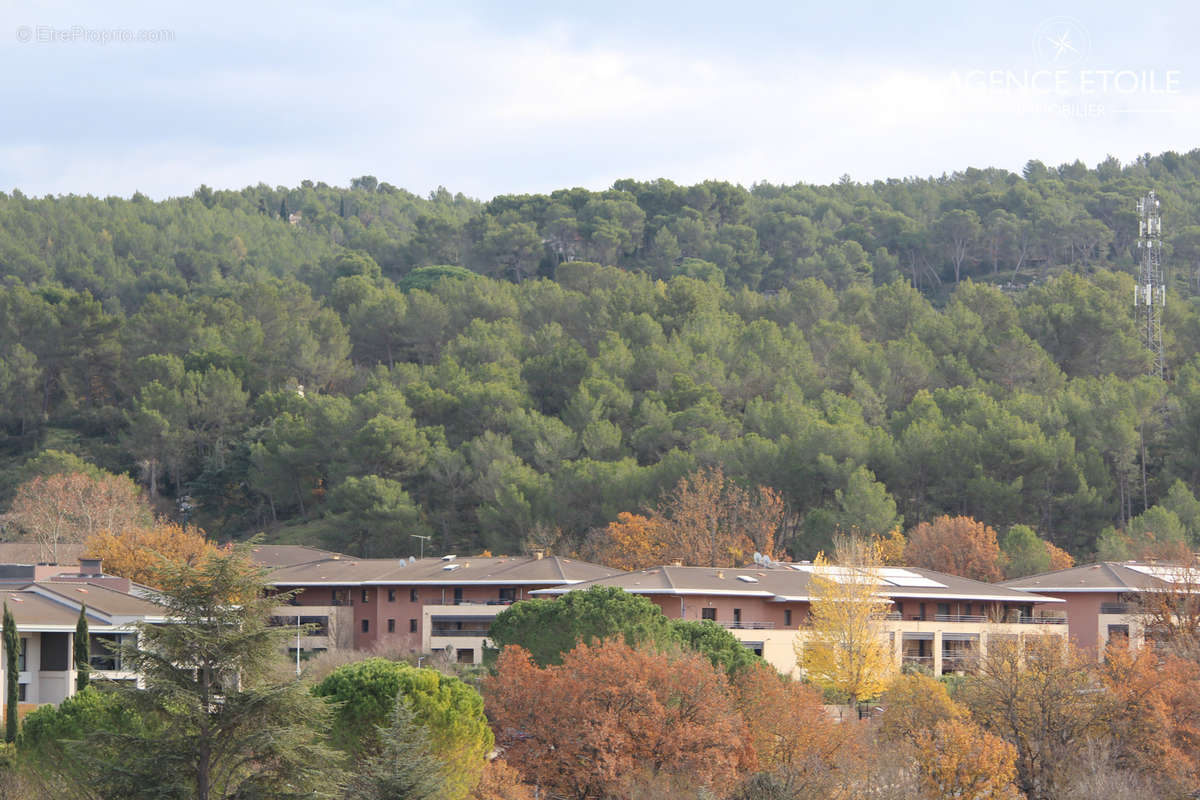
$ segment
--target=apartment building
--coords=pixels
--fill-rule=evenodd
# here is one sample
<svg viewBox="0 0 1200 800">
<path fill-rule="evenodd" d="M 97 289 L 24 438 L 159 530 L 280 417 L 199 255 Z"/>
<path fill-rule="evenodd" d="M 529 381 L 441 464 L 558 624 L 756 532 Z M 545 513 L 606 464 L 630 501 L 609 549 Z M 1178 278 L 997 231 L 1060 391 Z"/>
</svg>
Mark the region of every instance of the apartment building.
<svg viewBox="0 0 1200 800">
<path fill-rule="evenodd" d="M 95 677 L 115 681 L 136 681 L 139 677 L 122 665 L 120 656 L 111 652 L 106 645 L 115 645 L 136 634 L 136 624 L 140 622 L 159 623 L 165 621 L 161 608 L 145 597 L 143 590 L 126 579 L 103 574 L 99 560 L 83 559 L 77 568 L 56 567 L 48 570 L 48 565 L 0 564 L 0 602 L 6 603 L 14 618 L 20 642 L 18 657 L 18 702 L 25 709 L 48 703 L 58 703 L 76 692 L 76 670 L 73 657 L 76 625 L 81 607 L 86 604 L 90 638 L 91 669 Z M 7 701 L 7 659 L 0 658 L 0 708 Z"/>
<path fill-rule="evenodd" d="M 1077 646 L 1101 656 L 1110 639 L 1116 637 L 1135 646 L 1144 645 L 1146 634 L 1143 617 L 1138 613 L 1137 598 L 1142 592 L 1170 590 L 1184 584 L 1195 587 L 1200 577 L 1195 571 L 1177 565 L 1130 561 L 1126 562 L 1098 562 L 1006 581 L 998 584 L 1007 588 L 1057 599 L 1065 602 L 1069 623 L 1069 635 Z"/>
<path fill-rule="evenodd" d="M 1067 622 L 1062 609 L 1065 601 L 923 569 L 886 567 L 879 570 L 882 595 L 891 601 L 891 610 L 883 624 L 898 665 L 920 665 L 940 674 L 970 671 L 992 641 L 1018 641 L 1026 635 L 1067 635 Z M 815 568 L 812 564 L 776 563 L 766 567 L 726 568 L 663 566 L 603 578 L 575 585 L 536 590 L 532 596 L 550 597 L 596 585 L 616 586 L 649 598 L 671 619 L 711 620 L 729 629 L 736 637 L 786 675 L 796 671 L 795 644 L 809 616 L 811 579 Z"/>
<path fill-rule="evenodd" d="M 292 654 L 307 657 L 332 649 L 390 648 L 416 652 L 447 652 L 460 663 L 479 663 L 491 621 L 508 604 L 531 597 L 533 590 L 581 583 L 617 574 L 621 571 L 572 559 L 544 555 L 485 557 L 450 556 L 420 559 L 362 559 L 329 552 L 320 558 L 277 568 L 270 575 L 269 584 L 280 591 L 296 591 L 289 604 L 275 609 L 275 623 L 298 628 Z"/>
</svg>

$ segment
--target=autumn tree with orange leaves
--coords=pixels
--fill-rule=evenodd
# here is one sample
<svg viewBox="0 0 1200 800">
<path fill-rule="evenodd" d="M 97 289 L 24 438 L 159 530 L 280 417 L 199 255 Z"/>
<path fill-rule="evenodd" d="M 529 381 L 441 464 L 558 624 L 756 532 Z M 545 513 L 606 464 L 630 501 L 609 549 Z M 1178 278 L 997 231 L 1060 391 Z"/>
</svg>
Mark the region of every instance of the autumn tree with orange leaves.
<svg viewBox="0 0 1200 800">
<path fill-rule="evenodd" d="M 749 490 L 728 479 L 720 468 L 708 468 L 684 477 L 646 517 L 624 513 L 601 533 L 597 546 L 598 558 L 608 564 L 626 569 L 640 569 L 679 559 L 686 565 L 737 566 L 749 562 L 754 551 L 774 557 L 776 553 L 776 537 L 786 517 L 783 498 L 772 489 L 762 486 Z"/>
<path fill-rule="evenodd" d="M 32 478 L 18 487 L 9 514 L 26 538 L 38 542 L 41 562 L 59 563 L 59 544 L 82 543 L 89 537 L 103 530 L 120 531 L 153 523 L 152 514 L 136 485 L 128 477 L 110 474 L 60 473 Z"/>
<path fill-rule="evenodd" d="M 905 552 L 909 566 L 929 569 L 976 580 L 989 582 L 1001 580 L 1004 576 L 1002 556 L 995 529 L 968 516 L 941 516 L 932 521 L 919 524 L 909 532 Z"/>
<path fill-rule="evenodd" d="M 868 757 L 862 731 L 857 723 L 837 721 L 825 711 L 821 694 L 807 684 L 789 680 L 768 666 L 761 665 L 742 671 L 734 681 L 734 694 L 747 726 L 749 743 L 757 756 L 758 773 L 749 777 L 747 790 L 741 796 L 836 797 L 857 778 L 862 761 Z"/>
<path fill-rule="evenodd" d="M 607 565 L 615 568 L 632 571 L 666 563 L 669 559 L 669 550 L 663 530 L 652 518 L 621 511 L 616 520 L 605 528 L 599 542 L 598 559 Z"/>
<path fill-rule="evenodd" d="M 101 558 L 105 572 L 124 577 L 139 583 L 157 585 L 156 575 L 166 562 L 193 565 L 217 550 L 201 529 L 159 520 L 154 526 L 129 528 L 118 533 L 107 530 L 100 531 L 86 540 L 83 551 L 90 557 Z"/>
<path fill-rule="evenodd" d="M 753 753 L 745 744 L 746 728 L 735 706 L 724 674 L 700 654 L 681 652 L 669 654 L 648 649 L 634 649 L 617 639 L 592 646 L 581 644 L 565 656 L 561 665 L 539 668 L 524 649 L 511 644 L 498 656 L 496 674 L 484 680 L 486 707 L 506 759 L 530 783 L 553 796 L 603 798 L 619 795 L 628 777 L 649 769 L 648 779 L 708 788 L 720 794 L 733 785 L 740 770 L 753 766 Z"/>
<path fill-rule="evenodd" d="M 931 730 L 923 731 L 918 735 L 915 748 L 915 758 L 922 796 L 931 800 L 950 798 L 965 800 L 1018 800 L 1021 796 L 1013 782 L 1016 776 L 1016 749 L 1000 737 L 985 731 L 973 724 L 957 719 L 939 721 Z"/>
</svg>

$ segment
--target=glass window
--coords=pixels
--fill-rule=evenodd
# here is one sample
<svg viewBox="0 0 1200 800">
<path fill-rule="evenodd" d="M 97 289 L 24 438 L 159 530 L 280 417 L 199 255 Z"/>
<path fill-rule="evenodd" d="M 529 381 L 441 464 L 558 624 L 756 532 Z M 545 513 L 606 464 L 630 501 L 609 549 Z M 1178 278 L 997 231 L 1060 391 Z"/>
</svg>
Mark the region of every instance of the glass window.
<svg viewBox="0 0 1200 800">
<path fill-rule="evenodd" d="M 361 630 L 364 634 L 369 632 L 369 620 L 363 619 L 361 622 Z"/>
<path fill-rule="evenodd" d="M 418 620 L 414 618 L 410 620 L 410 632 L 416 633 L 418 629 Z"/>
<path fill-rule="evenodd" d="M 390 634 L 395 632 L 395 619 L 388 619 L 387 624 L 387 630 Z"/>
<path fill-rule="evenodd" d="M 22 637 L 20 640 L 20 647 L 18 657 L 18 671 L 26 671 L 26 662 L 28 642 L 28 638 Z"/>
<path fill-rule="evenodd" d="M 716 620 L 716 608 L 702 608 L 702 620 Z"/>
<path fill-rule="evenodd" d="M 364 588 L 361 592 L 361 603 L 365 603 L 369 602 L 369 591 Z"/>
<path fill-rule="evenodd" d="M 387 594 L 388 602 L 395 602 L 396 598 L 396 589 L 388 589 Z"/>
<path fill-rule="evenodd" d="M 414 588 L 410 588 L 410 602 L 418 602 L 418 590 Z"/>
</svg>

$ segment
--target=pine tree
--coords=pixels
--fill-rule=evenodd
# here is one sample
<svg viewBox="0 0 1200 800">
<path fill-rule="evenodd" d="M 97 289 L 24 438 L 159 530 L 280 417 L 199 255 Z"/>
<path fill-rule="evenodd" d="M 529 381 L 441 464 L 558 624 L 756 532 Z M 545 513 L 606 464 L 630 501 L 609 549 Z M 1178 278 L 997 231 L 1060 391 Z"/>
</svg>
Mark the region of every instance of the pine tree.
<svg viewBox="0 0 1200 800">
<path fill-rule="evenodd" d="M 350 795 L 368 800 L 430 800 L 444 795 L 441 774 L 442 766 L 432 753 L 427 730 L 424 726 L 417 722 L 405 696 L 402 692 L 398 697 L 388 726 L 378 726 L 379 750 L 358 765 L 350 786 Z"/>
<path fill-rule="evenodd" d="M 5 741 L 10 742 L 15 741 L 18 728 L 18 697 L 19 687 L 18 658 L 20 643 L 16 623 L 5 601 L 3 608 L 3 634 L 7 676 Z"/>
<path fill-rule="evenodd" d="M 89 685 L 90 661 L 90 653 L 89 630 L 86 614 L 86 604 L 81 606 L 75 633 L 74 646 L 74 661 L 77 673 L 76 682 L 76 691 L 82 691 Z"/>
</svg>

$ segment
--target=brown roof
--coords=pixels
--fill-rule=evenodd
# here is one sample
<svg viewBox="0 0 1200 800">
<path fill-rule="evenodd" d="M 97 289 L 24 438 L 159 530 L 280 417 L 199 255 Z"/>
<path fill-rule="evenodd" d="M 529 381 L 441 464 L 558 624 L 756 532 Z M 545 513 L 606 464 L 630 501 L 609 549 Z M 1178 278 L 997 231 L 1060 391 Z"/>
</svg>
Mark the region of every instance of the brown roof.
<svg viewBox="0 0 1200 800">
<path fill-rule="evenodd" d="M 86 603 L 89 609 L 98 611 L 108 616 L 123 617 L 161 617 L 164 612 L 163 608 L 143 598 L 95 583 L 87 582 L 46 580 L 33 585 L 47 589 L 76 603 Z"/>
<path fill-rule="evenodd" d="M 253 546 L 250 550 L 250 557 L 258 565 L 268 567 L 284 567 L 333 558 L 348 559 L 352 557 L 341 554 L 302 545 L 273 545 L 266 544 Z"/>
<path fill-rule="evenodd" d="M 1133 592 L 1166 587 L 1182 577 L 1186 579 L 1189 574 L 1191 583 L 1200 582 L 1200 574 L 1172 564 L 1151 564 L 1131 561 L 1127 562 L 1100 562 L 1003 581 L 1000 585 L 1021 591 L 1060 592 Z"/>
<path fill-rule="evenodd" d="M 7 604 L 19 629 L 28 629 L 35 630 L 49 628 L 53 629 L 74 630 L 78 619 L 78 607 L 73 609 L 61 602 L 43 596 L 27 588 L 0 590 L 0 602 Z M 96 616 L 93 623 L 100 623 L 105 621 Z"/>
<path fill-rule="evenodd" d="M 808 601 L 813 565 L 777 563 L 769 567 L 726 568 L 663 566 L 603 578 L 565 588 L 538 590 L 535 594 L 553 595 L 576 589 L 585 589 L 594 585 L 617 586 L 635 594 L 700 595 L 724 595 L 765 598 L 773 602 Z M 977 601 L 1030 602 L 1030 593 L 924 569 L 908 567 L 887 567 L 880 569 L 883 595 L 894 598 L 957 599 Z M 1058 602 L 1049 597 L 1046 602 Z"/>
<path fill-rule="evenodd" d="M 7 564 L 35 564 L 42 563 L 41 547 L 37 542 L 23 541 L 16 542 L 0 542 L 0 563 Z M 64 565 L 76 565 L 84 552 L 83 544 L 79 543 L 60 542 L 57 547 L 57 563 Z"/>
<path fill-rule="evenodd" d="M 429 558 L 411 561 L 404 559 L 355 559 L 345 555 L 278 569 L 271 573 L 269 583 L 277 586 L 418 584 L 424 585 L 503 584 L 538 584 L 548 586 L 585 581 L 620 574 L 618 570 L 587 562 L 553 556 L 538 558 L 530 556 L 464 557 L 451 559 Z"/>
</svg>

